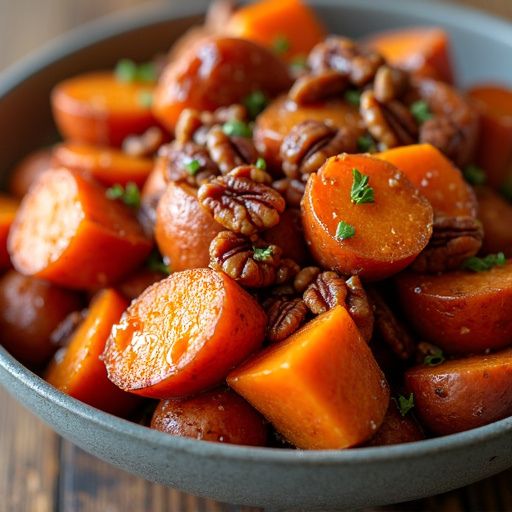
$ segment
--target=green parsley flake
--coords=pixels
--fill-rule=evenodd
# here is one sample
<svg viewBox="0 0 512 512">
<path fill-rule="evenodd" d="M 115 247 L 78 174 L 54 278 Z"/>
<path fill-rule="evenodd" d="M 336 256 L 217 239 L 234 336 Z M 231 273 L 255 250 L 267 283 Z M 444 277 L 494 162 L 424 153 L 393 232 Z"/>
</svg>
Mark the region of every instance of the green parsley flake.
<svg viewBox="0 0 512 512">
<path fill-rule="evenodd" d="M 259 169 L 262 170 L 266 170 L 267 166 L 265 159 L 259 157 L 256 162 L 255 166 Z"/>
<path fill-rule="evenodd" d="M 251 119 L 255 119 L 265 108 L 267 106 L 268 102 L 267 96 L 260 90 L 256 90 L 249 94 L 243 101 L 243 103 L 246 108 L 249 115 Z"/>
<path fill-rule="evenodd" d="M 147 62 L 149 63 L 144 63 L 139 65 L 137 69 L 137 81 L 151 83 L 157 82 L 157 72 L 155 64 L 151 62 Z"/>
<path fill-rule="evenodd" d="M 361 94 L 361 91 L 356 89 L 350 89 L 345 92 L 344 97 L 345 101 L 354 106 L 360 107 Z"/>
<path fill-rule="evenodd" d="M 487 271 L 497 266 L 502 266 L 506 264 L 506 258 L 503 252 L 500 252 L 496 254 L 490 254 L 482 258 L 474 256 L 467 259 L 463 262 L 462 267 L 463 269 L 472 271 L 477 272 Z"/>
<path fill-rule="evenodd" d="M 421 124 L 428 120 L 432 118 L 433 116 L 427 103 L 423 100 L 420 100 L 413 103 L 410 107 L 410 111 L 417 122 L 417 123 Z"/>
<path fill-rule="evenodd" d="M 265 261 L 272 257 L 273 255 L 273 250 L 272 246 L 267 246 L 269 247 L 263 248 L 253 247 L 253 259 L 256 261 Z"/>
<path fill-rule="evenodd" d="M 147 82 L 154 83 L 157 79 L 157 75 L 156 66 L 151 62 L 138 65 L 133 61 L 129 59 L 122 59 L 117 64 L 114 71 L 115 76 L 118 81 L 127 83 L 134 82 Z"/>
<path fill-rule="evenodd" d="M 132 182 L 128 182 L 125 188 L 121 184 L 116 184 L 106 190 L 106 197 L 111 200 L 120 200 L 128 206 L 135 208 L 140 208 L 140 192 L 138 186 Z"/>
<path fill-rule="evenodd" d="M 350 195 L 351 201 L 355 204 L 374 203 L 374 192 L 373 188 L 368 185 L 369 181 L 369 177 L 360 173 L 358 169 L 354 168 L 352 171 L 353 175 L 353 182 Z"/>
<path fill-rule="evenodd" d="M 307 68 L 308 65 L 307 56 L 303 54 L 299 54 L 294 57 L 293 58 L 290 63 L 290 67 L 295 71 L 301 71 Z"/>
<path fill-rule="evenodd" d="M 141 106 L 146 108 L 150 108 L 152 106 L 153 100 L 153 93 L 150 91 L 141 91 L 138 96 L 138 101 Z"/>
<path fill-rule="evenodd" d="M 242 121 L 238 120 L 230 120 L 225 123 L 222 128 L 224 133 L 229 136 L 236 136 L 250 138 L 252 135 L 252 130 L 250 126 L 246 123 Z"/>
<path fill-rule="evenodd" d="M 440 348 L 436 347 L 424 358 L 424 364 L 428 366 L 436 366 L 442 364 L 445 360 L 445 358 L 443 352 Z"/>
<path fill-rule="evenodd" d="M 195 176 L 199 170 L 200 170 L 201 166 L 200 162 L 196 159 L 194 159 L 187 163 L 186 166 L 187 173 L 192 176 Z"/>
<path fill-rule="evenodd" d="M 352 238 L 355 234 L 355 228 L 349 224 L 341 220 L 338 224 L 336 231 L 335 238 L 338 240 L 343 241 L 347 239 Z"/>
<path fill-rule="evenodd" d="M 282 55 L 289 51 L 290 47 L 290 42 L 289 40 L 286 36 L 282 35 L 278 35 L 274 40 L 272 44 L 272 47 L 275 53 L 279 54 L 277 55 Z"/>
<path fill-rule="evenodd" d="M 486 176 L 485 171 L 481 168 L 473 164 L 470 164 L 464 168 L 463 173 L 465 180 L 472 185 L 476 186 L 483 185 L 486 181 Z"/>
<path fill-rule="evenodd" d="M 365 153 L 375 153 L 377 150 L 376 144 L 373 138 L 368 134 L 360 136 L 357 140 L 357 143 L 358 151 Z"/>
<path fill-rule="evenodd" d="M 163 261 L 162 257 L 159 252 L 155 250 L 151 254 L 147 262 L 147 268 L 152 271 L 161 273 L 165 275 L 170 275 L 170 269 L 168 265 Z"/>
<path fill-rule="evenodd" d="M 414 400 L 414 394 L 410 393 L 409 397 L 405 397 L 399 394 L 398 399 L 392 397 L 396 404 L 402 417 L 404 417 L 415 407 Z"/>
</svg>

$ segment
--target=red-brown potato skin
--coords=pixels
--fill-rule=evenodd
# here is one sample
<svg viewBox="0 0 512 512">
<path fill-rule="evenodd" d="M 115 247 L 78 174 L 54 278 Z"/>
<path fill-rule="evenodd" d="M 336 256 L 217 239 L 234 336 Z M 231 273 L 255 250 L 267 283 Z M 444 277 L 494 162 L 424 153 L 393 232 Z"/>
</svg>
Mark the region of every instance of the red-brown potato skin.
<svg viewBox="0 0 512 512">
<path fill-rule="evenodd" d="M 448 353 L 465 355 L 503 348 L 512 343 L 512 264 L 509 260 L 504 266 L 498 266 L 488 271 L 475 273 L 467 271 L 460 271 L 437 275 L 428 275 L 405 273 L 397 277 L 396 282 L 399 298 L 407 318 L 421 338 L 438 346 Z"/>
<path fill-rule="evenodd" d="M 35 278 L 23 276 L 14 271 L 9 271 L 0 280 L 0 336 L 1 344 L 16 358 L 21 362 L 31 368 L 39 368 L 45 365 L 59 347 L 50 340 L 51 334 L 66 317 L 71 313 L 82 309 L 83 303 L 80 295 Z"/>
<path fill-rule="evenodd" d="M 491 423 L 512 415 L 512 348 L 494 354 L 473 356 L 468 358 L 446 362 L 438 366 L 420 366 L 412 368 L 404 375 L 408 390 L 414 394 L 415 410 L 424 425 L 437 435 L 445 435 L 464 431 Z"/>
<path fill-rule="evenodd" d="M 207 267 L 210 261 L 209 248 L 211 242 L 219 232 L 225 229 L 219 224 L 207 210 L 202 208 L 197 199 L 197 191 L 187 184 L 170 182 L 158 205 L 155 229 L 155 237 L 161 254 L 168 259 L 172 271 L 178 271 L 196 268 Z"/>
<path fill-rule="evenodd" d="M 478 187 L 477 192 L 479 211 L 478 217 L 482 224 L 484 232 L 484 237 L 480 253 L 484 255 L 493 253 L 502 252 L 508 257 L 512 256 L 512 204 L 504 199 L 500 194 L 487 187 Z"/>
<path fill-rule="evenodd" d="M 164 400 L 160 402 L 155 411 L 151 422 L 151 428 L 176 436 L 185 437 L 215 442 L 252 446 L 265 446 L 267 441 L 267 426 L 262 416 L 243 399 L 235 393 L 229 390 L 215 390 L 190 398 Z"/>
</svg>

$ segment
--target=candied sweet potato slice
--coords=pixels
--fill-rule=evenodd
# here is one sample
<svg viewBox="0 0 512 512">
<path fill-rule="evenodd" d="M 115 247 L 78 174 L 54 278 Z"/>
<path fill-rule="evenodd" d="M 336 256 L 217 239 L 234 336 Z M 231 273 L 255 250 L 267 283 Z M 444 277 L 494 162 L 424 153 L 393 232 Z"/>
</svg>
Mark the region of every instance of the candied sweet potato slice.
<svg viewBox="0 0 512 512">
<path fill-rule="evenodd" d="M 371 352 L 348 313 L 343 307 L 337 306 L 307 324 L 289 338 L 266 349 L 232 372 L 228 377 L 228 384 L 262 413 L 289 442 L 302 449 L 334 449 L 345 448 L 362 443 L 372 436 L 382 423 L 388 406 L 389 392 L 386 381 Z"/>
<path fill-rule="evenodd" d="M 347 275 L 357 274 L 367 280 L 382 279 L 400 271 L 413 261 L 427 244 L 432 233 L 433 212 L 429 203 L 399 170 L 391 164 L 370 156 L 342 154 L 328 159 L 318 172 L 309 178 L 302 204 L 302 213 L 305 236 L 313 256 L 323 266 Z M 369 186 L 373 189 L 374 201 L 363 204 L 355 204 L 351 199 L 351 192 L 354 182 L 354 170 L 369 178 Z M 356 230 L 350 237 L 341 237 L 337 235 L 341 222 Z"/>
<path fill-rule="evenodd" d="M 208 269 L 196 269 L 176 273 L 152 286 L 133 302 L 114 330 L 107 344 L 104 356 L 110 380 L 123 389 L 144 396 L 163 399 L 188 395 L 202 391 L 221 382 L 230 370 L 260 346 L 264 337 L 266 325 L 266 316 L 256 300 L 225 274 Z"/>
<path fill-rule="evenodd" d="M 22 202 L 12 226 L 8 241 L 8 248 L 14 267 L 21 273 L 45 279 L 65 287 L 88 290 L 103 287 L 123 277 L 138 267 L 151 251 L 152 243 L 145 235 L 129 208 L 117 201 L 108 200 L 104 188 L 76 172 L 62 168 L 45 172 L 35 184 Z"/>
</svg>

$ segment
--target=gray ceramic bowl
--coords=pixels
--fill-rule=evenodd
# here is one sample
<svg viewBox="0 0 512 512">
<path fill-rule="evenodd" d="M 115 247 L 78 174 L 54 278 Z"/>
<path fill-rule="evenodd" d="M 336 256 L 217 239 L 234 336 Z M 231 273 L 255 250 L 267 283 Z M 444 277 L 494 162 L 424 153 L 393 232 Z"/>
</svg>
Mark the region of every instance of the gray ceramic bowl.
<svg viewBox="0 0 512 512">
<path fill-rule="evenodd" d="M 309 452 L 229 446 L 172 437 L 111 416 L 81 403 L 57 391 L 21 365 L 0 348 L 0 381 L 11 394 L 65 437 L 96 456 L 142 477 L 196 494 L 227 502 L 284 509 L 291 508 L 317 509 L 361 507 L 410 500 L 450 490 L 512 467 L 512 418 L 461 434 L 400 446 L 334 451 Z M 127 56 L 143 60 L 164 49 L 204 11 L 205 3 L 189 1 L 152 9 L 145 9 L 94 24 L 65 37 L 0 76 L 0 174 L 25 153 L 55 137 L 48 104 L 49 91 L 56 82 L 77 72 L 113 65 L 118 58 Z M 446 27 L 452 33 L 459 78 L 464 83 L 480 80 L 500 80 L 512 84 L 512 69 L 509 64 L 512 53 L 512 26 L 473 11 L 444 6 L 433 2 L 404 0 L 319 0 L 313 3 L 333 31 L 357 37 L 382 29 L 418 24 L 434 24 Z"/>
</svg>

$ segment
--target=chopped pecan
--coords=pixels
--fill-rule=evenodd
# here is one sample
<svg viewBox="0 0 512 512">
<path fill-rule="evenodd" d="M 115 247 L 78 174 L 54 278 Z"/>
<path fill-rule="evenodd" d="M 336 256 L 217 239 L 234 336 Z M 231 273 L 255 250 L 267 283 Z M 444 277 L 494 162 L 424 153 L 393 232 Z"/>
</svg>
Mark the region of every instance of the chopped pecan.
<svg viewBox="0 0 512 512">
<path fill-rule="evenodd" d="M 357 135 L 351 130 L 345 127 L 338 129 L 334 128 L 323 122 L 312 120 L 306 120 L 294 126 L 283 140 L 280 149 L 280 155 L 283 162 L 283 170 L 289 178 L 307 180 L 308 175 L 318 170 L 327 158 L 343 152 L 354 153 L 357 149 Z"/>
<path fill-rule="evenodd" d="M 212 213 L 216 221 L 231 231 L 249 236 L 274 226 L 279 223 L 280 215 L 285 209 L 285 202 L 282 196 L 274 189 L 266 185 L 244 177 L 237 177 L 235 169 L 234 174 L 230 173 L 224 176 L 216 178 L 200 187 L 198 191 L 198 199 L 201 204 Z"/>
<path fill-rule="evenodd" d="M 416 259 L 411 266 L 412 270 L 423 273 L 438 273 L 459 268 L 464 260 L 477 254 L 482 244 L 483 236 L 483 229 L 481 223 L 476 219 L 470 216 L 444 217 L 437 216 L 434 220 L 433 233 L 428 245 Z"/>
<path fill-rule="evenodd" d="M 313 314 L 321 314 L 338 305 L 345 305 L 345 301 L 347 294 L 347 288 L 344 279 L 335 272 L 330 271 L 326 271 L 319 274 L 315 280 L 306 290 L 303 295 L 304 301 Z"/>
<path fill-rule="evenodd" d="M 267 312 L 268 318 L 267 337 L 270 342 L 276 342 L 281 341 L 287 338 L 297 331 L 305 321 L 308 313 L 308 309 L 304 301 L 300 298 L 272 297 L 265 302 L 264 306 Z"/>
<path fill-rule="evenodd" d="M 373 306 L 375 321 L 375 329 L 380 336 L 383 342 L 385 342 L 397 357 L 403 360 L 408 360 L 415 352 L 415 344 L 410 334 L 402 322 L 400 322 L 385 300 L 381 293 L 375 288 L 370 288 L 368 291 Z"/>
<path fill-rule="evenodd" d="M 308 62 L 311 69 L 316 73 L 326 70 L 334 70 L 347 75 L 351 83 L 359 87 L 370 83 L 373 79 L 379 67 L 384 64 L 384 60 L 382 56 L 373 50 L 356 44 L 355 42 L 349 39 L 341 37 L 329 37 L 321 43 L 317 44 L 312 50 L 309 55 Z"/>
<path fill-rule="evenodd" d="M 283 284 L 291 282 L 296 276 L 299 273 L 300 269 L 299 265 L 293 260 L 288 258 L 282 260 L 277 270 L 276 283 L 279 284 Z"/>
<path fill-rule="evenodd" d="M 361 96 L 360 112 L 366 126 L 373 138 L 379 142 L 379 149 L 383 150 L 401 145 L 407 145 L 412 144 L 417 141 L 418 135 L 418 128 L 412 115 L 407 107 L 399 101 L 394 100 L 387 103 L 382 103 L 377 100 L 375 93 L 371 90 L 367 90 Z"/>
<path fill-rule="evenodd" d="M 140 135 L 132 135 L 123 140 L 122 147 L 123 152 L 131 156 L 140 157 L 151 156 L 156 153 L 164 141 L 164 135 L 161 129 L 157 127 L 151 127 L 142 134 Z"/>
<path fill-rule="evenodd" d="M 433 145 L 444 154 L 454 161 L 461 160 L 459 156 L 460 148 L 464 146 L 464 136 L 463 132 L 457 124 L 451 119 L 445 116 L 438 116 L 427 120 L 420 126 L 419 142 Z M 467 161 L 467 157 L 462 157 L 462 161 Z"/>
<path fill-rule="evenodd" d="M 300 180 L 287 178 L 283 178 L 274 182 L 272 185 L 274 189 L 280 193 L 284 198 L 288 206 L 295 207 L 300 207 L 300 204 L 305 191 L 305 183 Z"/>
<path fill-rule="evenodd" d="M 319 267 L 313 266 L 302 268 L 296 276 L 294 280 L 294 287 L 297 292 L 302 294 L 316 279 L 319 275 L 321 271 Z"/>
<path fill-rule="evenodd" d="M 249 179 L 258 183 L 262 183 L 268 185 L 272 185 L 272 177 L 265 171 L 253 165 L 243 165 L 236 168 L 230 172 L 230 176 L 231 175 L 238 178 L 241 177 Z"/>
<path fill-rule="evenodd" d="M 336 71 L 327 70 L 317 73 L 307 74 L 300 77 L 296 80 L 289 92 L 289 98 L 300 105 L 305 105 L 325 100 L 333 96 L 342 94 L 347 88 L 349 84 L 347 76 Z"/>
<path fill-rule="evenodd" d="M 375 76 L 373 88 L 377 101 L 383 103 L 387 103 L 393 100 L 398 99 L 404 94 L 409 86 L 409 75 L 404 71 L 383 64 L 378 70 Z"/>
<path fill-rule="evenodd" d="M 280 248 L 274 245 L 263 246 L 259 241 L 253 243 L 248 237 L 229 231 L 222 231 L 212 241 L 210 245 L 210 268 L 222 271 L 242 285 L 253 288 L 259 288 L 269 286 L 275 283 L 282 252 Z"/>
<path fill-rule="evenodd" d="M 371 305 L 366 292 L 358 276 L 351 276 L 345 283 L 347 287 L 348 291 L 346 300 L 346 304 L 349 312 L 364 339 L 369 342 L 373 334 L 374 316 L 372 305 Z"/>
</svg>

